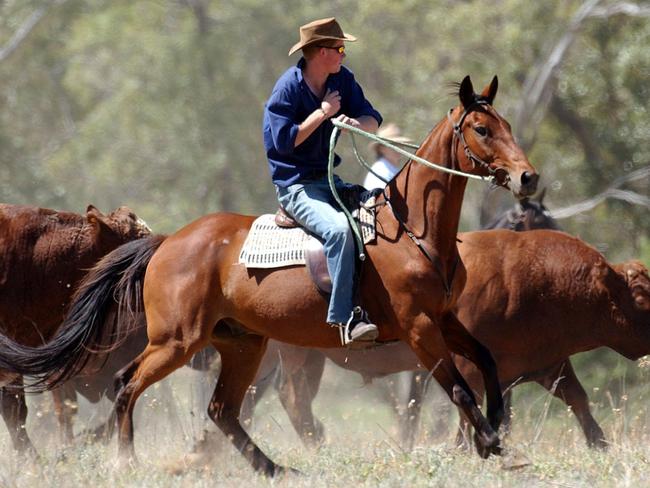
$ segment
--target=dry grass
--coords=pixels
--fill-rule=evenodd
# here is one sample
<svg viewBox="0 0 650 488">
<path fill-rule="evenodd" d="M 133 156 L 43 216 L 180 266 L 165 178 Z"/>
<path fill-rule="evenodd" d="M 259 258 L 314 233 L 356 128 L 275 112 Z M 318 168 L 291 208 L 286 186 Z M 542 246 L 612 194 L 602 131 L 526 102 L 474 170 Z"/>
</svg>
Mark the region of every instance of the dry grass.
<svg viewBox="0 0 650 488">
<path fill-rule="evenodd" d="M 515 401 L 515 426 L 504 457 L 482 460 L 474 453 L 455 448 L 453 427 L 439 436 L 429 434 L 440 415 L 455 423 L 455 414 L 446 412 L 439 401 L 428 400 L 417 447 L 411 452 L 404 451 L 398 442 L 397 424 L 389 407 L 381 398 L 381 389 L 363 387 L 358 376 L 328 367 L 325 381 L 315 404 L 316 413 L 325 425 L 328 439 L 324 447 L 315 452 L 304 449 L 272 391 L 262 400 L 250 431 L 262 449 L 277 462 L 300 470 L 303 474 L 268 480 L 256 475 L 228 443 L 215 450 L 212 461 L 206 468 L 187 470 L 178 475 L 171 475 L 166 467 L 188 452 L 203 428 L 203 413 L 191 412 L 191 406 L 204 401 L 190 385 L 197 382 L 197 374 L 182 369 L 171 378 L 172 392 L 164 386 L 151 389 L 140 402 L 136 414 L 136 449 L 140 462 L 133 469 L 115 470 L 116 443 L 113 439 L 108 445 L 79 443 L 69 449 L 62 449 L 56 438 L 46 396 L 30 399 L 31 406 L 28 428 L 41 455 L 39 460 L 27 460 L 11 453 L 9 438 L 4 428 L 0 434 L 6 453 L 0 463 L 0 485 L 10 487 L 70 486 L 109 487 L 298 486 L 486 486 L 567 486 L 571 487 L 650 486 L 648 423 L 643 392 L 633 392 L 615 399 L 605 393 L 593 395 L 604 400 L 594 405 L 594 413 L 612 444 L 607 452 L 588 450 L 572 413 L 538 389 L 527 393 L 525 402 Z M 82 404 L 76 428 L 93 423 L 108 409 Z M 530 463 L 517 469 L 510 469 L 510 464 L 523 459 Z"/>
</svg>

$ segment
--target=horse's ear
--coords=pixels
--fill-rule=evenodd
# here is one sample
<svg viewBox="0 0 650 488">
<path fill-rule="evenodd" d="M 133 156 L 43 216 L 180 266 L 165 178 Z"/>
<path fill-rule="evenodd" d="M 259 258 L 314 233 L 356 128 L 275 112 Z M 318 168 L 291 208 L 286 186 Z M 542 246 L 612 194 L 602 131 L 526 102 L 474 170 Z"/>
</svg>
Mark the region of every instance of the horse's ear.
<svg viewBox="0 0 650 488">
<path fill-rule="evenodd" d="M 459 97 L 462 104 L 465 109 L 472 105 L 475 101 L 475 95 L 473 86 L 469 75 L 467 75 L 462 81 L 460 85 L 459 92 Z"/>
<path fill-rule="evenodd" d="M 543 204 L 543 200 L 545 196 L 546 191 L 546 187 L 544 187 L 541 191 L 537 200 L 540 204 L 540 205 Z"/>
<path fill-rule="evenodd" d="M 498 89 L 498 77 L 495 75 L 489 86 L 486 86 L 480 96 L 487 101 L 491 105 L 492 105 Z"/>
</svg>

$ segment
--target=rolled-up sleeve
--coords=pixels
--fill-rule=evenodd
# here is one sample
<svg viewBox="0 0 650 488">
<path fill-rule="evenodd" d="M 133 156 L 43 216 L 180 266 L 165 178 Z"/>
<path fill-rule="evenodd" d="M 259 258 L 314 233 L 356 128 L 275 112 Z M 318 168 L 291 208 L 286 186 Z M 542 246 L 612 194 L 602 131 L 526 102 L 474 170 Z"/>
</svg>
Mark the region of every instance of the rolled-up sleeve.
<svg viewBox="0 0 650 488">
<path fill-rule="evenodd" d="M 267 103 L 267 113 L 271 137 L 275 150 L 282 155 L 288 155 L 293 153 L 295 141 L 298 133 L 299 125 L 294 122 L 296 110 L 285 90 L 279 90 L 271 96 Z"/>
<path fill-rule="evenodd" d="M 370 116 L 376 119 L 380 126 L 382 123 L 383 119 L 379 112 L 372 106 L 370 102 L 366 99 L 362 88 L 356 81 L 351 72 L 347 82 L 350 95 L 348 99 L 349 106 L 346 110 L 346 115 L 355 118 L 363 116 Z"/>
</svg>

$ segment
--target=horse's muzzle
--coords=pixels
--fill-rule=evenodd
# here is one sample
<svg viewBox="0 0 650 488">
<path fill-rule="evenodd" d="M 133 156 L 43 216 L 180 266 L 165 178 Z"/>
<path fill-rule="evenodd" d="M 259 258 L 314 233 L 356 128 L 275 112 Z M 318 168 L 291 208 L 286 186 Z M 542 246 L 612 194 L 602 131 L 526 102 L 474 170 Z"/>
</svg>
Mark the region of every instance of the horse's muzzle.
<svg viewBox="0 0 650 488">
<path fill-rule="evenodd" d="M 508 174 L 504 171 L 503 173 L 499 172 L 497 174 L 497 184 L 509 188 L 513 193 L 519 199 L 533 195 L 536 191 L 539 178 L 538 174 L 534 172 L 524 171 L 520 173 Z M 504 182 L 500 181 L 505 178 Z"/>
<path fill-rule="evenodd" d="M 537 173 L 532 173 L 525 171 L 521 174 L 520 183 L 520 191 L 519 193 L 523 196 L 528 196 L 532 195 L 536 192 L 539 176 Z"/>
</svg>

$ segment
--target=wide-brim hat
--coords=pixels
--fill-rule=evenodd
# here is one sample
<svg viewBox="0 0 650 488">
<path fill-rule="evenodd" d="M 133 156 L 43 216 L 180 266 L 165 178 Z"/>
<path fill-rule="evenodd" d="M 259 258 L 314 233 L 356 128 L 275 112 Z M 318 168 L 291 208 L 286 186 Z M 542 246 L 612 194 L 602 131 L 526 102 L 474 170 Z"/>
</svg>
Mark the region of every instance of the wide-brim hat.
<svg viewBox="0 0 650 488">
<path fill-rule="evenodd" d="M 393 123 L 389 123 L 377 129 L 376 135 L 381 138 L 387 139 L 394 142 L 399 143 L 411 144 L 413 141 L 407 137 L 401 135 L 401 132 L 397 125 Z M 375 151 L 382 145 L 376 141 L 372 141 L 368 146 L 369 150 Z"/>
<path fill-rule="evenodd" d="M 313 21 L 300 27 L 300 41 L 293 46 L 289 51 L 288 56 L 302 48 L 320 41 L 330 40 L 357 41 L 356 37 L 346 33 L 345 34 L 333 16 L 332 17 Z"/>
</svg>

